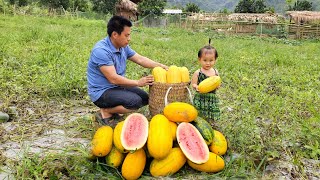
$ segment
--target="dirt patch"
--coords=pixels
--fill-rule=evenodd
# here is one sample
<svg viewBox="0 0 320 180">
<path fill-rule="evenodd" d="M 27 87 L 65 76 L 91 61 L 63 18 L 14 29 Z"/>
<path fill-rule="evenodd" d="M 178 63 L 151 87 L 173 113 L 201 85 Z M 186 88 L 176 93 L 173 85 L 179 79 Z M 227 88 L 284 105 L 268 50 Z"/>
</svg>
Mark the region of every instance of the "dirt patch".
<svg viewBox="0 0 320 180">
<path fill-rule="evenodd" d="M 78 102 L 66 103 L 65 105 L 55 102 L 50 102 L 50 108 L 47 109 L 36 107 L 21 108 L 17 113 L 14 119 L 8 122 L 0 124 L 0 136 L 1 134 L 0 155 L 0 177 L 6 177 L 10 176 L 12 172 L 9 167 L 12 166 L 12 163 L 19 162 L 22 158 L 31 156 L 37 154 L 41 156 L 44 156 L 50 153 L 77 153 L 71 150 L 80 147 L 85 149 L 90 147 L 90 138 L 84 137 L 81 131 L 75 126 L 72 125 L 75 124 L 82 123 L 77 121 L 87 114 L 89 114 L 96 110 L 95 107 L 83 103 L 83 101 Z"/>
<path fill-rule="evenodd" d="M 283 179 L 302 179 L 307 176 L 309 180 L 310 179 L 320 179 L 320 162 L 319 160 L 307 159 L 301 159 L 299 163 L 301 163 L 304 168 L 303 174 L 299 173 L 301 172 L 298 165 L 291 163 L 290 162 L 289 157 L 285 157 L 286 161 L 284 160 L 276 160 L 269 162 L 265 169 L 265 173 L 264 177 L 275 177 Z"/>
<path fill-rule="evenodd" d="M 49 129 L 39 136 L 31 138 L 27 140 L 20 142 L 15 142 L 9 141 L 1 145 L 0 146 L 0 150 L 2 151 L 5 158 L 17 161 L 21 160 L 25 155 L 40 154 L 46 155 L 48 153 L 60 153 L 69 147 L 80 146 L 88 147 L 90 142 L 88 139 L 80 138 L 76 138 L 68 137 L 64 130 L 60 129 Z"/>
<path fill-rule="evenodd" d="M 0 142 L 0 179 L 10 178 L 14 176 L 15 171 L 9 168 L 25 157 L 29 157 L 36 154 L 43 156 L 50 154 L 68 153 L 73 154 L 78 152 L 73 150 L 79 148 L 84 150 L 88 150 L 90 145 L 90 139 L 95 128 L 89 115 L 97 111 L 96 107 L 84 101 L 76 101 L 72 102 L 51 102 L 45 105 L 37 102 L 36 106 L 25 108 L 13 108 L 18 110 L 17 117 L 8 122 L 0 124 L 0 133 L 1 137 Z M 304 177 L 311 179 L 320 179 L 320 160 L 304 159 L 299 160 L 300 166 L 293 164 L 293 160 L 288 157 L 283 157 L 280 159 L 271 161 L 267 163 L 262 176 L 263 179 L 301 179 Z M 185 174 L 179 179 L 202 179 L 207 177 L 198 175 L 195 178 L 193 174 Z M 241 158 L 241 154 L 233 154 L 232 159 Z M 148 114 L 147 109 L 142 109 L 142 114 Z M 231 157 L 225 157 L 226 163 L 229 163 Z M 299 169 L 302 165 L 304 170 Z M 303 171 L 304 174 L 299 173 Z M 63 173 L 65 170 L 61 170 Z"/>
</svg>

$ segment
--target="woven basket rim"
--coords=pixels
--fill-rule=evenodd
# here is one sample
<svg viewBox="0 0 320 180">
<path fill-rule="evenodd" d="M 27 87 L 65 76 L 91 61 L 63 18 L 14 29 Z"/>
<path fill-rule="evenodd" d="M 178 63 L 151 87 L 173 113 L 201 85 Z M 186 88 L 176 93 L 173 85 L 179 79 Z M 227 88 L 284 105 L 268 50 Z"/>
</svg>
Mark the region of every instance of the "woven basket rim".
<svg viewBox="0 0 320 180">
<path fill-rule="evenodd" d="M 165 83 L 155 82 L 154 84 L 149 86 L 149 110 L 152 116 L 153 115 L 161 113 L 162 113 L 163 109 L 165 106 L 165 96 L 167 92 L 170 87 L 172 88 L 170 92 L 167 97 L 170 102 L 177 101 L 175 100 L 182 101 L 182 102 L 187 100 L 189 95 L 189 86 L 190 82 L 174 83 Z"/>
</svg>

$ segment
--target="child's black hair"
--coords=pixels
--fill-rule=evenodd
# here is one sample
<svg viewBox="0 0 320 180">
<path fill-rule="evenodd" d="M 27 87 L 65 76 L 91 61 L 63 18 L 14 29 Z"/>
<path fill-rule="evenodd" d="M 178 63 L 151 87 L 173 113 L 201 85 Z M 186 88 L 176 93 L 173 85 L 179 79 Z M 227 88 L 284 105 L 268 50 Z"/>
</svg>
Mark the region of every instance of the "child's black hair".
<svg viewBox="0 0 320 180">
<path fill-rule="evenodd" d="M 218 57 L 218 53 L 216 49 L 212 46 L 211 45 L 211 38 L 209 38 L 209 44 L 201 48 L 198 52 L 198 58 L 201 58 L 204 50 L 213 50 L 215 55 L 216 60 Z"/>
</svg>

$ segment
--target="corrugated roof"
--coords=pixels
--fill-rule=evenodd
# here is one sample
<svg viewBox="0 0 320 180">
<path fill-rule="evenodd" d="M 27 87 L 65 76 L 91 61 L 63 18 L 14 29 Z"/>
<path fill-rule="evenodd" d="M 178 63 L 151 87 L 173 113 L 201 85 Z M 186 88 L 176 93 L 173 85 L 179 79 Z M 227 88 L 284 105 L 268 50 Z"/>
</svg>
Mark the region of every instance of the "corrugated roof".
<svg viewBox="0 0 320 180">
<path fill-rule="evenodd" d="M 164 9 L 163 12 L 165 14 L 181 14 L 182 12 L 182 10 L 178 9 Z"/>
</svg>

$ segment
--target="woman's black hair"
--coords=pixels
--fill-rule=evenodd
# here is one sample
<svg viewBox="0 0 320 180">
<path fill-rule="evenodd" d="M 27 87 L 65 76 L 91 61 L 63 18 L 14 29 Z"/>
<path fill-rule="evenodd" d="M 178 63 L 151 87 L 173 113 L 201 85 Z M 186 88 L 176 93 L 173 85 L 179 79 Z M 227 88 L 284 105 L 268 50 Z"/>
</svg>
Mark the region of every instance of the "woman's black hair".
<svg viewBox="0 0 320 180">
<path fill-rule="evenodd" d="M 209 38 L 209 44 L 201 48 L 198 52 L 198 58 L 202 57 L 203 51 L 206 50 L 213 50 L 215 55 L 216 60 L 218 57 L 218 53 L 216 49 L 212 46 L 211 45 L 211 38 Z"/>
<path fill-rule="evenodd" d="M 109 36 L 110 37 L 113 31 L 117 32 L 119 34 L 121 34 L 124 29 L 125 26 L 131 27 L 132 25 L 132 23 L 127 19 L 121 16 L 113 16 L 109 21 L 107 25 L 107 32 Z"/>
</svg>

